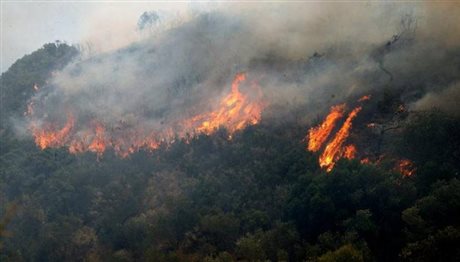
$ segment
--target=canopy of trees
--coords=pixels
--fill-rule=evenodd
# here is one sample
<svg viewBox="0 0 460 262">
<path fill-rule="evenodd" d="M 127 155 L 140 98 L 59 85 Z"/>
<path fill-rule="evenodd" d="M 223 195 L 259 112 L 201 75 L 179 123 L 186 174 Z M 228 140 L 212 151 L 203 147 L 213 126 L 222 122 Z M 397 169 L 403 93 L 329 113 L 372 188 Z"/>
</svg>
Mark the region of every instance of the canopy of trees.
<svg viewBox="0 0 460 262">
<path fill-rule="evenodd" d="M 224 129 L 210 136 L 199 136 L 187 143 L 180 141 L 152 152 L 138 152 L 125 159 L 120 159 L 110 152 L 98 160 L 94 154 L 71 155 L 64 149 L 39 150 L 30 139 L 18 139 L 5 119 L 21 113 L 34 83 L 42 84 L 53 70 L 60 68 L 76 54 L 77 50 L 64 44 L 50 44 L 18 61 L 2 76 L 2 115 L 0 165 L 0 261 L 287 261 L 460 261 L 460 225 L 460 120 L 436 111 L 421 113 L 407 121 L 393 147 L 401 156 L 411 158 L 417 167 L 416 175 L 404 177 L 386 164 L 362 164 L 357 160 L 341 160 L 330 174 L 318 167 L 318 155 L 307 151 L 299 139 L 306 133 L 306 127 L 293 123 L 281 126 L 264 122 L 246 129 L 228 140 Z"/>
</svg>

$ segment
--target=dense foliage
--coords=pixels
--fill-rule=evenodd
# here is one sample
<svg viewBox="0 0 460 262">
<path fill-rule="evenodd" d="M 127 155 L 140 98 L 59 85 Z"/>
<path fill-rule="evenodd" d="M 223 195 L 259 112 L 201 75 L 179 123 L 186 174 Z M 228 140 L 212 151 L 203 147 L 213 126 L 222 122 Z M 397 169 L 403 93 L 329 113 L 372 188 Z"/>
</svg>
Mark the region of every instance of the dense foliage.
<svg viewBox="0 0 460 262">
<path fill-rule="evenodd" d="M 1 125 L 3 129 L 8 117 L 22 115 L 26 108 L 26 103 L 33 93 L 33 85 L 42 86 L 54 71 L 63 68 L 78 53 L 77 49 L 66 44 L 58 42 L 45 44 L 42 48 L 16 61 L 6 72 L 1 75 L 0 109 Z"/>
<path fill-rule="evenodd" d="M 272 125 L 267 121 L 238 133 L 229 141 L 224 129 L 210 136 L 199 136 L 188 142 L 180 141 L 152 152 L 139 152 L 121 160 L 110 152 L 99 159 L 93 154 L 70 155 L 65 149 L 39 150 L 30 139 L 18 138 L 5 126 L 1 131 L 0 177 L 1 223 L 1 260 L 10 261 L 262 261 L 391 261 L 399 260 L 420 261 L 458 261 L 460 257 L 460 182 L 458 176 L 460 169 L 460 120 L 437 112 L 425 112 L 408 119 L 395 142 L 398 154 L 412 159 L 417 167 L 416 175 L 404 177 L 384 162 L 377 164 L 362 164 L 357 160 L 341 160 L 330 174 L 318 168 L 318 155 L 306 151 L 302 139 L 308 127 L 296 123 Z M 18 112 L 28 98 L 22 93 L 37 81 L 44 81 L 51 71 L 63 65 L 77 51 L 66 45 L 50 44 L 15 63 L 2 77 L 2 92 L 9 101 L 1 111 Z"/>
</svg>

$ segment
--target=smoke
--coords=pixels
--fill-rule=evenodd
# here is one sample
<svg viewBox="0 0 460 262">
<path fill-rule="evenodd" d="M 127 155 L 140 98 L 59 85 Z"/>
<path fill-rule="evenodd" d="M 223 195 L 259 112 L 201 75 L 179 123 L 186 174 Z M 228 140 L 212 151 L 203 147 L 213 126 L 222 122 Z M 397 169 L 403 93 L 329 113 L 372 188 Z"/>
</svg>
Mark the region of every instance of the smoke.
<svg viewBox="0 0 460 262">
<path fill-rule="evenodd" d="M 445 6 L 419 4 L 373 3 L 351 3 L 307 4 L 281 3 L 255 6 L 250 4 L 216 5 L 211 11 L 186 13 L 183 19 L 176 19 L 161 30 L 153 30 L 139 39 L 128 34 L 127 40 L 136 41 L 128 45 L 105 35 L 106 30 L 95 27 L 90 36 L 97 41 L 104 39 L 116 46 L 127 46 L 120 49 L 95 55 L 88 59 L 76 61 L 54 75 L 32 100 L 35 106 L 33 122 L 37 127 L 51 121 L 63 124 L 69 113 L 76 117 L 75 132 L 89 128 L 97 120 L 113 130 L 142 126 L 150 130 L 163 130 L 174 127 L 181 120 L 212 111 L 229 91 L 233 76 L 240 72 L 247 72 L 248 79 L 241 88 L 248 92 L 253 92 L 249 87 L 252 83 L 261 87 L 265 103 L 272 106 L 279 104 L 304 104 L 311 109 L 306 115 L 311 115 L 349 97 L 354 97 L 385 88 L 406 88 L 414 92 L 430 89 L 431 83 L 442 78 L 445 84 L 453 83 L 460 74 L 451 67 L 459 64 L 451 54 L 458 54 L 459 37 L 449 35 L 459 25 L 454 23 L 458 9 L 450 8 L 448 17 L 444 17 Z M 422 104 L 435 104 L 459 90 L 457 84 L 436 95 L 428 95 L 415 104 L 417 108 L 423 108 Z M 111 27 L 129 31 L 125 26 L 112 24 Z M 449 28 L 438 27 L 447 21 Z"/>
<path fill-rule="evenodd" d="M 160 37 L 150 38 L 114 52 L 97 56 L 87 60 L 74 63 L 55 75 L 49 82 L 49 87 L 44 88 L 42 100 L 47 112 L 56 111 L 57 106 L 59 114 L 68 110 L 77 111 L 80 116 L 94 117 L 108 123 L 135 116 L 148 118 L 154 121 L 164 120 L 171 117 L 175 114 L 182 115 L 191 110 L 190 106 L 200 102 L 204 97 L 211 98 L 221 94 L 222 88 L 226 87 L 228 92 L 232 75 L 238 71 L 234 69 L 237 64 L 247 64 L 244 58 L 245 54 L 251 52 L 241 44 L 249 35 L 239 21 L 224 19 L 212 14 L 199 17 L 193 21 L 166 33 Z"/>
<path fill-rule="evenodd" d="M 413 104 L 413 110 L 426 110 L 437 109 L 457 117 L 460 116 L 460 107 L 458 101 L 460 101 L 460 83 L 457 82 L 444 89 L 439 92 L 429 92 L 422 98 Z"/>
<path fill-rule="evenodd" d="M 80 33 L 80 44 L 92 54 L 99 53 L 112 52 L 118 49 L 125 47 L 134 42 L 140 41 L 151 35 L 160 33 L 165 30 L 169 29 L 189 20 L 194 15 L 187 9 L 187 5 L 179 5 L 176 3 L 114 3 L 110 4 L 94 4 L 86 8 L 87 13 L 79 26 Z M 139 27 L 139 22 L 141 22 L 142 14 L 146 12 L 151 7 L 158 18 L 155 24 L 149 24 L 145 27 Z"/>
</svg>

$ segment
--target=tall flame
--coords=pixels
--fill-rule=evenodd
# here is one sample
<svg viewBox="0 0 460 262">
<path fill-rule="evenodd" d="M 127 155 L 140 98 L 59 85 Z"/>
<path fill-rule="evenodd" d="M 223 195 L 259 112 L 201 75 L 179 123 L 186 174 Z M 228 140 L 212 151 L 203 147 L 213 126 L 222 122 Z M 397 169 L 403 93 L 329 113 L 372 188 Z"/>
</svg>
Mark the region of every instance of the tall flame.
<svg viewBox="0 0 460 262">
<path fill-rule="evenodd" d="M 357 151 L 356 146 L 352 144 L 344 145 L 344 144 L 349 136 L 352 126 L 352 121 L 358 114 L 362 110 L 362 106 L 358 106 L 350 112 L 342 126 L 331 140 L 327 144 L 319 158 L 319 163 L 322 169 L 323 167 L 328 173 L 333 169 L 337 161 L 342 158 L 353 159 L 356 157 Z M 318 126 L 310 129 L 308 136 L 309 139 L 307 148 L 309 151 L 316 152 L 321 149 L 335 127 L 336 123 L 344 115 L 345 104 L 342 104 L 331 107 L 330 112 L 322 123 Z M 403 159 L 396 162 L 394 169 L 405 176 L 410 176 L 414 174 L 417 169 L 409 159 Z M 356 101 L 360 103 L 367 101 L 371 99 L 371 95 L 364 95 Z M 368 164 L 372 162 L 367 156 L 359 161 L 363 164 Z M 374 123 L 369 123 L 366 127 L 373 128 L 378 125 Z M 383 154 L 377 161 L 376 163 L 380 162 L 383 156 Z"/>
<path fill-rule="evenodd" d="M 193 117 L 185 121 L 184 125 L 192 127 L 198 133 L 210 134 L 220 127 L 226 127 L 230 135 L 231 135 L 238 130 L 240 130 L 249 125 L 254 125 L 259 123 L 263 106 L 261 103 L 254 102 L 250 102 L 248 96 L 243 94 L 239 91 L 239 87 L 240 83 L 247 79 L 245 74 L 237 74 L 234 79 L 231 86 L 231 92 L 219 103 L 219 108 L 214 111 Z"/>
<path fill-rule="evenodd" d="M 362 109 L 359 105 L 351 111 L 344 123 L 331 142 L 329 142 L 319 159 L 321 168 L 326 168 L 327 172 L 331 171 L 334 166 L 336 161 L 343 156 L 344 150 L 342 146 L 349 135 L 350 130 L 352 126 L 352 121 Z"/>
<path fill-rule="evenodd" d="M 309 151 L 316 152 L 321 148 L 323 144 L 329 136 L 331 132 L 334 128 L 338 120 L 343 117 L 345 107 L 345 103 L 340 105 L 332 106 L 330 112 L 324 121 L 319 126 L 311 128 L 308 135 L 309 139 L 308 140 L 308 146 L 307 148 Z"/>
<path fill-rule="evenodd" d="M 100 155 L 104 152 L 107 146 L 107 143 L 105 135 L 105 129 L 103 125 L 99 123 L 96 123 L 95 128 L 95 133 L 94 137 L 88 147 L 88 150 L 96 153 Z"/>
<path fill-rule="evenodd" d="M 363 108 L 360 106 L 356 106 L 349 114 L 341 127 L 325 147 L 319 158 L 319 163 L 321 167 L 326 169 L 329 173 L 333 168 L 336 162 L 341 158 L 352 159 L 356 157 L 357 151 L 355 145 L 351 144 L 344 146 L 344 144 L 350 133 L 353 120 Z M 308 144 L 307 148 L 309 151 L 316 152 L 323 148 L 323 144 L 327 141 L 330 134 L 334 129 L 338 120 L 343 117 L 346 104 L 342 104 L 331 107 L 330 112 L 322 123 L 318 126 L 310 129 L 308 135 Z M 360 103 L 371 99 L 371 95 L 364 95 L 356 101 Z"/>
<path fill-rule="evenodd" d="M 240 92 L 239 85 L 247 79 L 245 74 L 237 74 L 231 83 L 231 92 L 220 101 L 215 109 L 177 122 L 168 127 L 157 130 L 139 125 L 135 127 L 117 128 L 107 128 L 103 122 L 94 119 L 87 124 L 79 122 L 80 129 L 74 128 L 77 119 L 71 114 L 67 115 L 67 121 L 63 128 L 57 129 L 53 123 L 42 123 L 34 119 L 34 101 L 29 102 L 26 114 L 31 120 L 30 128 L 34 137 L 35 142 L 40 149 L 52 148 L 67 146 L 70 153 L 76 154 L 88 151 L 93 152 L 100 156 L 109 148 L 113 149 L 118 156 L 124 157 L 143 148 L 151 150 L 157 149 L 161 143 L 173 143 L 174 137 L 185 138 L 190 134 L 212 134 L 220 127 L 224 127 L 228 130 L 229 138 L 237 131 L 242 129 L 249 125 L 254 125 L 260 122 L 263 106 L 261 89 L 255 83 L 251 86 L 255 91 L 256 95 L 251 95 Z"/>
</svg>

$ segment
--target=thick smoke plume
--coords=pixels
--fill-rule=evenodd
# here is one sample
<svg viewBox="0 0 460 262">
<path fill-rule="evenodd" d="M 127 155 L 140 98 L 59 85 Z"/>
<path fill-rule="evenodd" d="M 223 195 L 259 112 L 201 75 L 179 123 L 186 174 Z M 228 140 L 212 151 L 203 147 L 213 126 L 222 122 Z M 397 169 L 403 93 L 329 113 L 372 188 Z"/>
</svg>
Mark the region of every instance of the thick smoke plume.
<svg viewBox="0 0 460 262">
<path fill-rule="evenodd" d="M 458 61 L 460 38 L 446 33 L 458 27 L 459 7 L 441 4 L 386 4 L 382 3 L 360 4 L 351 3 L 309 4 L 284 3 L 260 6 L 248 5 L 230 5 L 218 6 L 212 11 L 194 14 L 164 30 L 156 30 L 146 38 L 113 52 L 94 55 L 88 59 L 75 61 L 63 70 L 55 73 L 46 86 L 40 88 L 30 102 L 29 126 L 36 130 L 50 129 L 58 132 L 63 142 L 58 146 L 73 146 L 71 137 L 94 142 L 99 136 L 112 142 L 120 137 L 140 137 L 160 134 L 158 140 L 172 139 L 176 135 L 183 137 L 199 130 L 199 126 L 208 125 L 232 89 L 235 75 L 243 73 L 246 78 L 238 86 L 238 91 L 261 110 L 278 104 L 305 105 L 305 120 L 344 100 L 385 89 L 405 89 L 407 103 L 415 103 L 417 109 L 428 103 L 441 107 L 448 106 L 439 101 L 458 91 Z M 257 123 L 260 119 L 253 115 L 251 119 L 243 123 L 233 119 L 226 119 L 242 126 Z M 437 95 L 428 95 L 417 102 L 424 92 L 438 89 Z M 197 123 L 187 124 L 191 119 L 200 119 Z M 249 111 L 247 104 L 237 109 Z M 132 141 L 122 146 L 129 148 Z M 453 102 L 448 108 L 457 106 Z M 222 126 L 229 128 L 223 121 Z"/>
</svg>

